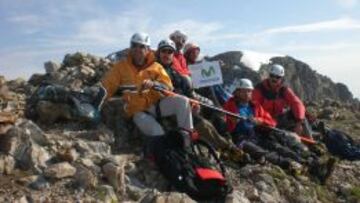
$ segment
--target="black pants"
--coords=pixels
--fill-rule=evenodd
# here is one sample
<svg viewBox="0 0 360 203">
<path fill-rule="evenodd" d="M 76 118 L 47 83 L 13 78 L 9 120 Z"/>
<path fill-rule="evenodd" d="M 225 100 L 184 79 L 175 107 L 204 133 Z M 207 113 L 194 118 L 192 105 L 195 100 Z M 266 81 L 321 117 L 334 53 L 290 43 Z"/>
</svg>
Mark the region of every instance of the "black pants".
<svg viewBox="0 0 360 203">
<path fill-rule="evenodd" d="M 278 123 L 277 127 L 281 129 L 283 129 L 291 131 L 294 129 L 296 122 L 296 120 L 291 110 L 288 110 L 282 114 L 278 115 L 276 119 Z M 307 136 L 312 137 L 312 130 L 311 126 L 306 118 L 305 118 L 302 125 L 303 129 L 303 134 Z"/>
<path fill-rule="evenodd" d="M 253 158 L 256 159 L 263 157 L 268 161 L 283 168 L 287 169 L 291 161 L 295 161 L 301 164 L 306 164 L 309 157 L 311 157 L 311 153 L 304 148 L 303 148 L 301 143 L 296 144 L 291 142 L 289 138 L 283 135 L 278 135 L 273 133 L 269 133 L 265 135 L 261 135 L 257 133 L 257 134 L 249 139 L 245 139 L 241 141 L 240 147 Z"/>
</svg>

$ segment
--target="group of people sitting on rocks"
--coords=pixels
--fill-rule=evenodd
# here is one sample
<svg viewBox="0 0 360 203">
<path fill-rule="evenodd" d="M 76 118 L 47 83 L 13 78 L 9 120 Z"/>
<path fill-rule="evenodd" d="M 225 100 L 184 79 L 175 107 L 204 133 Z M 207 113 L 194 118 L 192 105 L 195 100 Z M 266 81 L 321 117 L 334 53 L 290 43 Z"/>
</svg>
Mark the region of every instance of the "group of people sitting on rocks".
<svg viewBox="0 0 360 203">
<path fill-rule="evenodd" d="M 330 174 L 336 160 L 324 156 L 323 151 L 312 144 L 302 144 L 301 139 L 314 141 L 310 124 L 306 117 L 305 108 L 303 103 L 290 88 L 284 85 L 285 68 L 278 64 L 270 65 L 268 78 L 255 86 L 250 79 L 242 78 L 239 85 L 223 105 L 223 109 L 229 113 L 225 115 L 215 112 L 210 116 L 204 116 L 200 105 L 195 100 L 211 106 L 217 103 L 197 92 L 192 85 L 191 73 L 187 66 L 196 63 L 201 48 L 194 43 L 186 43 L 187 35 L 180 31 L 175 31 L 166 39 L 160 41 L 156 51 L 150 50 L 150 36 L 144 33 L 135 33 L 130 40 L 130 47 L 127 57 L 115 63 L 112 68 L 101 81 L 101 87 L 103 91 L 104 100 L 111 98 L 119 88 L 123 90 L 122 97 L 125 102 L 124 108 L 127 116 L 145 136 L 145 156 L 150 157 L 156 141 L 160 137 L 166 135 L 166 131 L 159 121 L 161 117 L 176 116 L 176 127 L 193 138 L 199 137 L 211 143 L 217 149 L 227 152 L 227 156 L 236 161 L 253 160 L 260 163 L 267 161 L 296 173 L 307 171 L 323 183 Z M 165 92 L 172 92 L 175 94 L 169 94 Z"/>
</svg>

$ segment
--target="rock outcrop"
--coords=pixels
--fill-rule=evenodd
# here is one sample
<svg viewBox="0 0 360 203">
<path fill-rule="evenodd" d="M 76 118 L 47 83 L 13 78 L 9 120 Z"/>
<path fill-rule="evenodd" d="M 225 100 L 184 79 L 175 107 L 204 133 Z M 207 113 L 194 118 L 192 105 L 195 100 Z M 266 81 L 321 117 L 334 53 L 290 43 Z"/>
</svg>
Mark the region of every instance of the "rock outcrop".
<svg viewBox="0 0 360 203">
<path fill-rule="evenodd" d="M 271 63 L 275 63 L 283 65 L 286 73 L 285 78 L 286 83 L 292 88 L 299 97 L 306 101 L 320 101 L 326 99 L 331 99 L 343 102 L 357 103 L 348 88 L 343 83 L 335 83 L 329 78 L 318 73 L 305 63 L 289 56 L 284 57 L 275 57 L 270 59 Z M 267 77 L 267 70 L 268 66 L 265 64 L 260 68 L 259 73 L 241 63 L 242 53 L 238 51 L 232 51 L 216 55 L 208 60 L 221 60 L 223 63 L 222 70 L 223 72 L 224 86 L 231 90 L 237 85 L 238 79 L 246 77 L 252 80 L 255 84 L 259 82 L 264 78 Z"/>
</svg>

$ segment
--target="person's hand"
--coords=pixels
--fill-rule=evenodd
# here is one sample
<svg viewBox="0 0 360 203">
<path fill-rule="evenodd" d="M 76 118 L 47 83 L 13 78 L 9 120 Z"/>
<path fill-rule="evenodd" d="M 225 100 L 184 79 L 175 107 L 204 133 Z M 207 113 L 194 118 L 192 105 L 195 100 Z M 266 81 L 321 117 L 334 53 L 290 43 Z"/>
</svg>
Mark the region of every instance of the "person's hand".
<svg viewBox="0 0 360 203">
<path fill-rule="evenodd" d="M 293 131 L 299 135 L 301 135 L 303 132 L 302 122 L 297 122 L 293 130 Z"/>
<path fill-rule="evenodd" d="M 225 62 L 221 60 L 219 60 L 219 63 L 221 67 L 224 66 L 225 66 Z"/>
<path fill-rule="evenodd" d="M 142 89 L 148 89 L 152 88 L 155 84 L 152 80 L 147 79 L 143 81 L 142 85 Z"/>
<path fill-rule="evenodd" d="M 196 113 L 197 114 L 201 113 L 200 112 L 200 108 L 201 108 L 199 104 L 197 103 L 193 103 L 191 104 L 192 110 L 192 111 Z"/>
<path fill-rule="evenodd" d="M 249 120 L 257 126 L 262 124 L 262 123 L 258 118 L 254 117 L 249 117 Z"/>
</svg>

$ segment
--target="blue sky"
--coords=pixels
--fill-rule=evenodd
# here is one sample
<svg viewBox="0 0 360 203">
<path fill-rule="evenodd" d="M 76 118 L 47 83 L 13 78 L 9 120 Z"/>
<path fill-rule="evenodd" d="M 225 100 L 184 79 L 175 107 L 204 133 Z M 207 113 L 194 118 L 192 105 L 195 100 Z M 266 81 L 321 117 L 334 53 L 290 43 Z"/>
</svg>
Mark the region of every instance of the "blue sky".
<svg viewBox="0 0 360 203">
<path fill-rule="evenodd" d="M 356 96 L 360 97 L 360 33 L 360 0 L 306 0 L 298 1 L 278 0 L 266 1 L 255 0 L 251 1 L 239 0 L 235 1 L 185 0 L 150 1 L 130 0 L 64 0 L 60 1 L 38 0 L 0 0 L 0 73 L 11 79 L 19 76 L 28 77 L 35 72 L 44 72 L 43 63 L 48 60 L 61 61 L 65 54 L 80 51 L 93 53 L 102 56 L 128 46 L 130 36 L 137 31 L 144 31 L 150 33 L 154 48 L 159 40 L 166 37 L 172 31 L 176 29 L 183 30 L 188 33 L 190 40 L 199 43 L 204 54 L 211 55 L 230 50 L 248 50 L 267 53 L 275 53 L 293 56 L 309 64 L 320 73 L 330 76 L 334 81 L 346 83 Z"/>
</svg>

